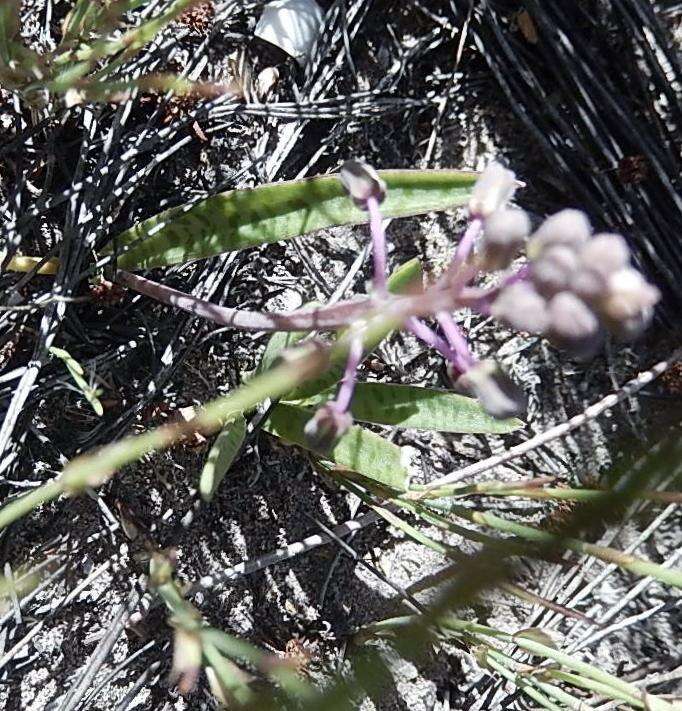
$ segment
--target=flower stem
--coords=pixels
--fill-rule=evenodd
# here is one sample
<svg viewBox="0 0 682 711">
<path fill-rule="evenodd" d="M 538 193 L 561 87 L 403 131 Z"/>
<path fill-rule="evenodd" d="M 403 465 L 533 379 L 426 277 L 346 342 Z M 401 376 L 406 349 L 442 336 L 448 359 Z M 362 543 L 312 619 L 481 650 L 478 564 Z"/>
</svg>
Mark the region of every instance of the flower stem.
<svg viewBox="0 0 682 711">
<path fill-rule="evenodd" d="M 363 341 L 361 337 L 354 338 L 350 345 L 347 358 L 344 375 L 335 402 L 336 408 L 341 412 L 345 412 L 349 409 L 356 383 L 357 369 L 362 359 L 363 351 Z"/>
<path fill-rule="evenodd" d="M 422 321 L 415 317 L 410 317 L 405 320 L 405 327 L 414 335 L 422 341 L 428 346 L 436 350 L 444 357 L 455 365 L 459 370 L 459 365 L 465 365 L 459 362 L 459 358 L 457 354 L 444 339 Z"/>
<path fill-rule="evenodd" d="M 446 312 L 438 312 L 437 319 L 449 344 L 456 354 L 461 365 L 465 366 L 464 371 L 476 363 L 476 359 L 470 349 L 466 338 L 450 313 Z"/>
<path fill-rule="evenodd" d="M 450 272 L 454 274 L 467 262 L 471 253 L 476 240 L 481 233 L 483 222 L 481 218 L 475 217 L 470 221 L 463 234 L 457 246 L 450 268 Z"/>
<path fill-rule="evenodd" d="M 372 247 L 374 270 L 373 278 L 376 295 L 383 298 L 387 295 L 387 258 L 386 237 L 378 200 L 373 196 L 368 198 L 366 203 L 368 212 L 370 217 L 370 228 L 372 239 Z"/>
</svg>

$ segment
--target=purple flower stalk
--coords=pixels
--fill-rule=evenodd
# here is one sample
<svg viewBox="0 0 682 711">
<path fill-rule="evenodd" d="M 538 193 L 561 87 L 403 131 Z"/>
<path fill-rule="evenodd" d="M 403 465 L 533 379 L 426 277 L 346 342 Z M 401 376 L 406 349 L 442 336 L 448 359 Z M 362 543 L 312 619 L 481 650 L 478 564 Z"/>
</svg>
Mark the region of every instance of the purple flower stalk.
<svg viewBox="0 0 682 711">
<path fill-rule="evenodd" d="M 348 354 L 344 374 L 335 402 L 335 406 L 339 411 L 344 412 L 349 410 L 356 383 L 357 370 L 362 360 L 363 352 L 363 342 L 362 338 L 358 336 L 352 340 Z"/>
<path fill-rule="evenodd" d="M 441 312 L 437 314 L 438 322 L 450 346 L 454 352 L 456 357 L 453 363 L 461 374 L 465 372 L 477 362 L 477 360 L 471 351 L 467 340 L 451 314 L 446 312 Z"/>
<path fill-rule="evenodd" d="M 367 210 L 370 217 L 370 228 L 372 239 L 373 269 L 373 281 L 375 294 L 380 298 L 384 298 L 388 295 L 387 286 L 387 258 L 386 237 L 382 217 L 379 206 L 379 201 L 374 196 L 370 196 L 366 202 Z"/>
</svg>

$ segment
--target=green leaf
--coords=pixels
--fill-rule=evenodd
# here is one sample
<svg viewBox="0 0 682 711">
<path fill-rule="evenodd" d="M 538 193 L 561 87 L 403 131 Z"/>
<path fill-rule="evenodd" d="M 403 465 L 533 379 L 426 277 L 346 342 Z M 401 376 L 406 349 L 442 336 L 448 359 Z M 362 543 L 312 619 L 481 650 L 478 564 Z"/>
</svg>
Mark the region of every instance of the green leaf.
<svg viewBox="0 0 682 711">
<path fill-rule="evenodd" d="M 131 247 L 118 257 L 118 267 L 125 269 L 161 267 L 209 257 L 311 233 L 332 226 L 368 222 L 367 213 L 358 208 L 347 195 L 337 175 L 325 175 L 302 180 L 290 181 L 231 191 L 212 197 L 194 206 L 173 208 L 148 219 L 119 235 L 114 241 L 115 248 Z M 467 201 L 477 175 L 472 172 L 449 170 L 387 170 L 378 172 L 389 188 L 381 213 L 386 217 L 401 217 L 448 209 L 462 205 Z"/>
<path fill-rule="evenodd" d="M 114 28 L 122 21 L 124 14 L 138 7 L 149 4 L 149 0 L 120 0 L 109 2 L 105 5 L 91 0 L 77 0 L 65 18 L 62 25 L 62 37 L 60 43 L 60 48 L 79 39 L 87 41 L 89 33 L 95 33 L 100 37 Z"/>
<path fill-rule="evenodd" d="M 75 4 L 64 19 L 62 27 L 63 28 L 61 44 L 67 43 L 88 34 L 96 28 L 98 20 L 101 18 L 104 8 L 97 3 L 90 0 L 76 0 Z"/>
<path fill-rule="evenodd" d="M 345 363 L 339 363 L 331 368 L 319 377 L 303 383 L 286 395 L 284 399 L 291 401 L 303 401 L 329 389 L 341 380 L 345 367 Z M 397 267 L 388 278 L 387 285 L 389 292 L 397 294 L 409 292 L 411 287 L 420 286 L 423 276 L 420 260 L 415 258 Z M 378 338 L 370 338 L 365 340 L 364 344 L 365 356 L 375 350 L 384 338 L 390 337 L 390 333 Z"/>
<path fill-rule="evenodd" d="M 401 448 L 376 434 L 358 426 L 352 426 L 337 442 L 330 452 L 324 453 L 325 458 L 340 466 L 351 470 L 393 489 L 404 492 L 409 473 L 403 462 L 403 454 Z M 293 405 L 287 405 L 279 403 L 273 410 L 263 428 L 277 437 L 306 449 L 310 449 L 303 432 L 305 424 L 313 416 L 313 411 Z"/>
<path fill-rule="evenodd" d="M 19 33 L 21 4 L 20 0 L 3 0 L 0 4 L 0 64 L 8 67 L 13 57 L 13 49 L 14 41 Z"/>
<path fill-rule="evenodd" d="M 202 499 L 207 502 L 212 499 L 219 485 L 238 454 L 245 439 L 246 433 L 246 421 L 240 413 L 230 422 L 224 428 L 219 434 L 209 452 L 200 477 L 199 489 Z"/>
<path fill-rule="evenodd" d="M 81 365 L 72 357 L 67 350 L 56 347 L 50 347 L 49 351 L 64 362 L 71 376 L 97 415 L 101 417 L 104 411 L 98 396 L 99 392 L 97 389 L 91 387 L 83 377 L 84 371 Z"/>
<path fill-rule="evenodd" d="M 531 627 L 519 631 L 513 635 L 514 642 L 520 640 L 518 639 L 529 640 L 553 649 L 558 649 L 557 645 L 551 635 L 546 631 L 537 627 Z"/>
<path fill-rule="evenodd" d="M 476 399 L 442 390 L 412 386 L 369 382 L 364 382 L 356 385 L 351 407 L 351 411 L 355 420 L 364 422 L 409 428 L 455 433 L 478 433 L 499 434 L 511 432 L 523 426 L 523 422 L 517 419 L 498 420 L 487 414 Z M 306 405 L 320 404 L 328 398 L 324 395 L 308 401 Z"/>
<path fill-rule="evenodd" d="M 256 375 L 273 368 L 282 352 L 295 346 L 301 339 L 307 335 L 305 332 L 287 332 L 279 331 L 272 334 L 267 344 L 256 371 Z"/>
</svg>

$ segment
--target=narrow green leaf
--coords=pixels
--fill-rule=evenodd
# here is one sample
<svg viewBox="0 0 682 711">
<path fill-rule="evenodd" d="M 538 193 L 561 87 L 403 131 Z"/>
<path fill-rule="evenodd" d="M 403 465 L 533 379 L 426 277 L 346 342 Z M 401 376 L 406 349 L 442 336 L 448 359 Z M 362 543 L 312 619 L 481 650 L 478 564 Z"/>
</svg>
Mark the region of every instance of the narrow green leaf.
<svg viewBox="0 0 682 711">
<path fill-rule="evenodd" d="M 267 344 L 256 371 L 256 375 L 268 370 L 274 366 L 282 352 L 294 346 L 307 334 L 304 332 L 287 332 L 279 331 L 272 334 Z"/>
<path fill-rule="evenodd" d="M 551 635 L 546 631 L 537 627 L 531 627 L 517 632 L 513 635 L 514 642 L 520 640 L 518 639 L 530 640 L 543 645 L 555 649 L 559 649 Z"/>
<path fill-rule="evenodd" d="M 160 267 L 209 257 L 311 233 L 321 229 L 337 225 L 366 223 L 368 219 L 367 213 L 356 207 L 347 195 L 337 175 L 326 175 L 312 178 L 265 185 L 254 188 L 229 191 L 210 198 L 192 207 L 173 208 L 146 220 L 118 236 L 114 243 L 115 248 L 131 247 L 118 257 L 118 266 L 124 269 Z M 388 187 L 387 196 L 381 207 L 384 217 L 401 217 L 448 209 L 465 204 L 477 176 L 473 172 L 450 170 L 387 170 L 379 172 Z"/>
<path fill-rule="evenodd" d="M 0 5 L 0 62 L 2 65 L 9 66 L 13 56 L 13 52 L 12 48 L 16 37 L 19 33 L 21 4 L 20 0 L 4 0 Z"/>
<path fill-rule="evenodd" d="M 91 0 L 76 0 L 76 2 L 65 18 L 62 27 L 62 36 L 59 46 L 61 48 L 79 39 L 88 41 L 90 33 L 96 34 L 100 37 L 107 33 L 123 20 L 125 13 L 142 6 L 149 4 L 149 0 L 117 0 L 109 2 L 105 5 Z"/>
<path fill-rule="evenodd" d="M 246 419 L 240 414 L 230 421 L 219 434 L 209 452 L 200 477 L 199 489 L 202 499 L 207 502 L 212 499 L 219 485 L 237 456 L 246 436 Z"/>
<path fill-rule="evenodd" d="M 104 411 L 98 396 L 100 392 L 96 389 L 91 387 L 83 377 L 84 371 L 81 365 L 72 357 L 67 350 L 56 347 L 50 347 L 49 351 L 64 362 L 72 378 L 83 394 L 97 415 L 101 417 Z"/>
<path fill-rule="evenodd" d="M 64 349 L 52 346 L 48 350 L 63 361 L 70 372 L 74 372 L 83 376 L 84 371 L 81 365 L 71 356 L 69 352 Z"/>
<path fill-rule="evenodd" d="M 351 409 L 354 419 L 359 421 L 408 428 L 456 433 L 478 433 L 499 434 L 511 432 L 523 426 L 523 422 L 517 419 L 498 420 L 487 414 L 476 399 L 443 390 L 403 385 L 369 382 L 357 384 L 352 402 Z M 324 395 L 316 399 L 321 402 L 327 399 Z"/>
<path fill-rule="evenodd" d="M 253 699 L 253 692 L 249 685 L 249 676 L 236 665 L 222 655 L 212 644 L 204 642 L 202 649 L 204 658 L 215 677 L 209 677 L 209 681 L 213 681 L 212 690 L 221 703 L 226 709 L 235 705 L 241 706 L 249 704 Z"/>
<path fill-rule="evenodd" d="M 403 462 L 403 454 L 401 448 L 376 434 L 358 426 L 353 426 L 339 439 L 330 452 L 324 454 L 325 458 L 340 466 L 349 469 L 395 490 L 404 491 L 409 473 Z M 294 444 L 306 449 L 310 449 L 303 432 L 305 425 L 314 412 L 294 405 L 287 405 L 279 403 L 273 410 L 264 426 L 265 430 L 287 442 Z"/>
<path fill-rule="evenodd" d="M 104 8 L 97 3 L 90 0 L 76 0 L 75 4 L 69 12 L 63 22 L 63 30 L 61 44 L 66 43 L 88 34 L 97 28 L 97 22 L 101 18 Z"/>
</svg>

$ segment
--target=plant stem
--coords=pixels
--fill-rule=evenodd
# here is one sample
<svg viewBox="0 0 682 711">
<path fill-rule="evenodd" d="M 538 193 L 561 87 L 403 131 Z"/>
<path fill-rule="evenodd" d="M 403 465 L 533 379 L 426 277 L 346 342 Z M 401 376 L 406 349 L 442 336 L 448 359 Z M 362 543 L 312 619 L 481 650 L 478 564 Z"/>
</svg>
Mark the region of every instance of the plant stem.
<svg viewBox="0 0 682 711">
<path fill-rule="evenodd" d="M 281 365 L 249 381 L 235 392 L 208 403 L 197 417 L 188 422 L 179 422 L 165 425 L 144 434 L 130 436 L 77 457 L 67 464 L 59 479 L 44 485 L 0 509 L 0 531 L 41 504 L 56 498 L 62 493 L 79 494 L 86 488 L 102 485 L 124 466 L 138 460 L 146 454 L 169 447 L 184 437 L 197 431 L 211 433 L 221 428 L 230 416 L 248 411 L 267 398 L 275 399 L 288 393 L 301 383 L 316 376 L 344 360 L 350 348 L 354 334 L 344 334 L 329 348 L 313 345 L 300 348 Z M 379 308 L 366 322 L 364 333 L 366 342 L 380 341 L 400 324 L 402 320 Z"/>
<path fill-rule="evenodd" d="M 456 354 L 459 362 L 464 365 L 466 370 L 476 363 L 476 359 L 470 350 L 469 345 L 464 335 L 452 316 L 449 312 L 438 312 L 437 319 L 449 344 Z"/>
<path fill-rule="evenodd" d="M 488 652 L 486 662 L 503 677 L 509 681 L 521 691 L 545 708 L 551 711 L 563 711 L 562 707 L 558 706 L 554 703 L 543 693 L 538 689 L 534 687 L 528 679 L 521 677 L 498 660 L 492 657 L 492 650 Z"/>
<path fill-rule="evenodd" d="M 481 232 L 484 221 L 477 217 L 471 220 L 457 246 L 454 257 L 449 270 L 451 274 L 456 274 L 460 269 L 468 260 L 476 240 Z"/>
<path fill-rule="evenodd" d="M 550 547 L 566 548 L 578 553 L 592 556 L 605 562 L 614 564 L 637 575 L 651 577 L 678 588 L 682 588 L 682 570 L 666 568 L 653 562 L 624 553 L 615 549 L 586 542 L 574 538 L 561 536 L 526 525 L 504 519 L 487 512 L 475 511 L 450 503 L 447 508 L 448 512 L 464 519 Z M 433 506 L 435 502 L 429 502 L 428 506 Z"/>
<path fill-rule="evenodd" d="M 345 412 L 349 409 L 355 387 L 357 374 L 357 369 L 363 357 L 363 341 L 362 337 L 358 336 L 352 339 L 348 353 L 344 375 L 335 401 L 335 405 L 341 412 Z"/>
<path fill-rule="evenodd" d="M 405 327 L 428 346 L 438 352 L 449 361 L 461 372 L 460 367 L 465 368 L 465 364 L 460 362 L 459 357 L 446 341 L 422 321 L 415 317 L 408 317 L 405 322 Z"/>
<path fill-rule="evenodd" d="M 366 203 L 368 212 L 370 217 L 370 230 L 372 237 L 372 249 L 374 268 L 374 289 L 377 296 L 383 298 L 387 296 L 387 256 L 386 239 L 382 216 L 380 211 L 378 199 L 372 196 L 368 198 Z"/>
<path fill-rule="evenodd" d="M 644 704 L 641 699 L 625 692 L 619 689 L 615 689 L 610 685 L 569 672 L 553 669 L 548 669 L 542 673 L 546 676 L 560 680 L 572 685 L 589 690 L 607 698 L 620 699 L 638 708 L 643 708 Z"/>
</svg>

